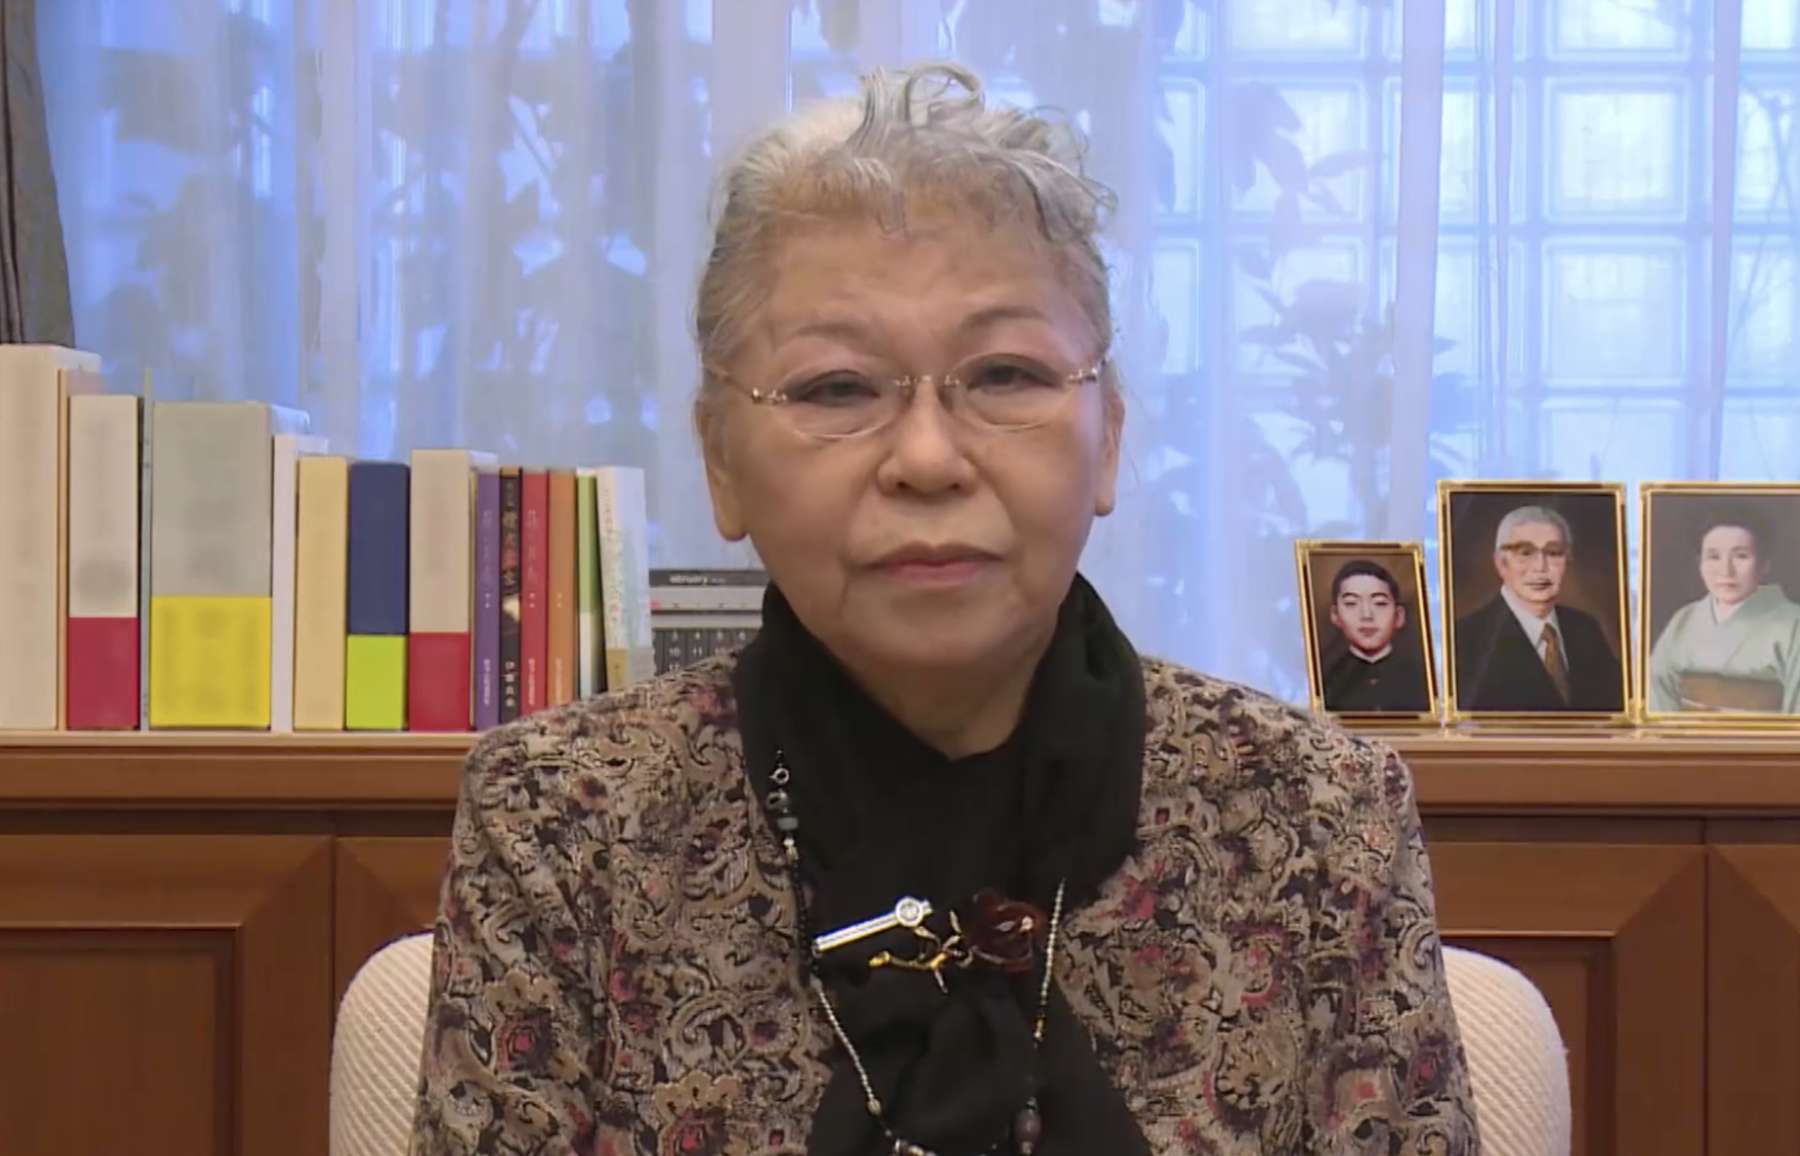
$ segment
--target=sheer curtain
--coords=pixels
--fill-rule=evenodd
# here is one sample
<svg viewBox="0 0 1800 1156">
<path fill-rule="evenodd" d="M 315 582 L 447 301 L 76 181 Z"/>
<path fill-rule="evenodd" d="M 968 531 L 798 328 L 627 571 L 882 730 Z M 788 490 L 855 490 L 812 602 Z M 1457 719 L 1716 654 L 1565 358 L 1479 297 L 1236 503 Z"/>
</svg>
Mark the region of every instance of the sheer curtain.
<svg viewBox="0 0 1800 1156">
<path fill-rule="evenodd" d="M 519 462 L 621 462 L 650 469 L 657 564 L 735 564 L 747 558 L 714 538 L 686 413 L 696 374 L 687 331 L 715 161 L 791 103 L 851 89 L 859 68 L 941 55 L 983 72 L 998 99 L 1058 106 L 1092 133 L 1094 167 L 1121 195 L 1109 243 L 1131 413 L 1121 510 L 1099 526 L 1085 563 L 1142 648 L 1297 697 L 1304 683 L 1290 544 L 1295 535 L 1429 537 L 1432 482 L 1448 475 L 1619 479 L 1800 476 L 1795 103 L 1800 90 L 1799 0 L 60 0 L 42 7 L 40 46 L 80 343 L 104 353 L 121 388 L 152 371 L 159 396 L 260 397 L 306 408 L 341 450 L 395 456 L 418 444 L 472 444 Z"/>
</svg>

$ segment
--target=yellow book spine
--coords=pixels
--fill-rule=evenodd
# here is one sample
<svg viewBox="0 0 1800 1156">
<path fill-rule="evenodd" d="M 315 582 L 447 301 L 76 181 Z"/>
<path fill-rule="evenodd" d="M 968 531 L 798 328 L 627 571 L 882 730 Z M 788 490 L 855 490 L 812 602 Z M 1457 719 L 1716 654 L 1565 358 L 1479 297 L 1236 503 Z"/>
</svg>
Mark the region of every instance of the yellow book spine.
<svg viewBox="0 0 1800 1156">
<path fill-rule="evenodd" d="M 267 728 L 270 721 L 271 598 L 267 596 L 165 596 L 151 597 L 150 726 L 157 728 Z"/>
<path fill-rule="evenodd" d="M 407 637 L 399 635 L 352 635 L 347 636 L 345 651 L 345 725 L 348 730 L 373 730 L 400 731 L 406 729 Z"/>
<path fill-rule="evenodd" d="M 342 730 L 345 726 L 345 697 L 348 461 L 341 456 L 302 457 L 298 469 L 293 715 L 295 730 Z"/>
</svg>

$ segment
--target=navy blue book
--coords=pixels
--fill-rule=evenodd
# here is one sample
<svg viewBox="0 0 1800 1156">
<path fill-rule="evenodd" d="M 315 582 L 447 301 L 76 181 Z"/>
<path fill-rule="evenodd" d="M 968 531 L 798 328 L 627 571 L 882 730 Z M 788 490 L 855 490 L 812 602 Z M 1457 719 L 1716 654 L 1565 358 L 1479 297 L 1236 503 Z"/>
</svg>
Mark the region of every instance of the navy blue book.
<svg viewBox="0 0 1800 1156">
<path fill-rule="evenodd" d="M 347 633 L 355 635 L 406 635 L 408 631 L 409 469 L 406 464 L 386 462 L 357 462 L 350 464 L 348 482 Z"/>
</svg>

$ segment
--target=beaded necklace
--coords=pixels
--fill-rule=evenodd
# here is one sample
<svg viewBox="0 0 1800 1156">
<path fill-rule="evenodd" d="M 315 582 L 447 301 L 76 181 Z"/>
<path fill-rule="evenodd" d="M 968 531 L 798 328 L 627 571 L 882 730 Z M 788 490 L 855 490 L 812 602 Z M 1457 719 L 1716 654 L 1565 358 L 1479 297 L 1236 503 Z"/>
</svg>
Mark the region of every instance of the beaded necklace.
<svg viewBox="0 0 1800 1156">
<path fill-rule="evenodd" d="M 810 985 L 837 1040 L 851 1062 L 865 1095 L 865 1108 L 892 1145 L 891 1156 L 940 1156 L 934 1151 L 898 1135 L 887 1122 L 883 1107 L 861 1056 L 841 1022 L 827 988 L 821 961 L 823 953 L 895 928 L 909 929 L 929 946 L 930 953 L 908 961 L 885 951 L 869 959 L 871 969 L 886 966 L 929 972 L 944 990 L 943 967 L 966 966 L 972 961 L 995 963 L 1008 970 L 1016 970 L 1017 958 L 996 956 L 968 942 L 953 914 L 953 934 L 945 939 L 926 929 L 923 922 L 931 913 L 930 903 L 910 896 L 899 899 L 893 912 L 825 935 L 815 935 L 806 897 L 797 838 L 801 823 L 792 809 L 791 774 L 782 751 L 777 749 L 765 801 L 779 835 L 795 898 L 801 950 Z M 1066 885 L 1066 879 L 1058 884 L 1049 921 L 1033 1031 L 1034 1052 L 1042 1047 Z M 1035 1094 L 1018 1111 L 1009 1130 L 1016 1156 L 1033 1156 L 1042 1138 L 1043 1122 Z M 1028 945 L 1035 930 L 1029 913 L 1015 920 Z M 978 1156 L 999 1153 L 1006 1136 L 985 1148 Z"/>
</svg>

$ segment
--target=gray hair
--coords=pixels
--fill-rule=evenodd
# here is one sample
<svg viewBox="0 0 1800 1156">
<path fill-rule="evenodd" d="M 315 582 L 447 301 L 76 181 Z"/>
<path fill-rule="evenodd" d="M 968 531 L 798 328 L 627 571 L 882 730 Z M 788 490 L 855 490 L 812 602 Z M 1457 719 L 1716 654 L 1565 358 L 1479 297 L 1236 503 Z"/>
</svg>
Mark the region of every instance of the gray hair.
<svg viewBox="0 0 1800 1156">
<path fill-rule="evenodd" d="M 1104 342 L 1112 333 L 1106 269 L 1096 238 L 1117 200 L 1108 188 L 1083 173 L 1084 139 L 1075 127 L 1046 113 L 986 105 L 980 80 L 964 67 L 940 63 L 864 75 L 859 96 L 814 103 L 755 138 L 723 175 L 718 195 L 713 246 L 698 289 L 695 324 L 702 364 L 719 365 L 729 357 L 767 279 L 763 263 L 785 225 L 810 220 L 861 216 L 891 230 L 903 230 L 909 198 L 982 216 L 987 222 L 1025 221 L 1052 247 L 1078 300 Z"/>
<path fill-rule="evenodd" d="M 1573 536 L 1568 522 L 1560 513 L 1548 507 L 1534 505 L 1515 508 L 1505 515 L 1497 528 L 1495 540 L 1496 552 L 1506 544 L 1512 531 L 1522 524 L 1541 524 L 1553 526 L 1559 530 L 1566 546 L 1572 549 L 1574 544 Z"/>
</svg>

